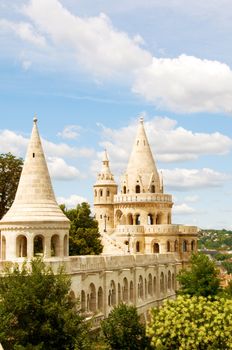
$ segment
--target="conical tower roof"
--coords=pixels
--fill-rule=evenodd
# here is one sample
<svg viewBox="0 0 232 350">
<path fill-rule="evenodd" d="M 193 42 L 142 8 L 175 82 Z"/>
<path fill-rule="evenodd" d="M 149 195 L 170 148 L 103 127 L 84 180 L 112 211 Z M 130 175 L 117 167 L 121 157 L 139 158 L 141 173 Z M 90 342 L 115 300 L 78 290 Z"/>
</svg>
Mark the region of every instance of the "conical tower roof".
<svg viewBox="0 0 232 350">
<path fill-rule="evenodd" d="M 37 126 L 37 118 L 34 118 L 33 127 L 24 164 L 19 183 L 15 199 L 11 207 L 1 221 L 2 224 L 19 222 L 56 222 L 69 223 L 69 221 L 60 208 L 57 203 L 55 197 L 42 146 Z"/>
<path fill-rule="evenodd" d="M 97 181 L 95 184 L 96 185 L 116 185 L 115 180 L 114 182 L 114 177 L 110 169 L 108 155 L 106 150 L 105 148 L 102 160 L 102 168 L 100 173 L 98 174 Z"/>
<path fill-rule="evenodd" d="M 160 192 L 160 182 L 159 177 L 155 163 L 149 143 L 145 130 L 143 117 L 141 117 L 138 128 L 136 137 L 129 160 L 126 172 L 122 180 L 125 183 L 127 183 L 127 187 L 130 193 L 135 191 L 136 184 L 137 185 L 141 186 L 141 192 L 149 192 L 151 187 L 151 186 L 155 186 L 155 192 Z"/>
</svg>

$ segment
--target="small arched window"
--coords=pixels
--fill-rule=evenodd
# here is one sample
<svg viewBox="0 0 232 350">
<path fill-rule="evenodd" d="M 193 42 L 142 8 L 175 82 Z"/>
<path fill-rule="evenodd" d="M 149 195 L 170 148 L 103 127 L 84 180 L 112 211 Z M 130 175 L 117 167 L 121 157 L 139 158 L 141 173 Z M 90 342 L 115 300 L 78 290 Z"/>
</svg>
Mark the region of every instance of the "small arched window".
<svg viewBox="0 0 232 350">
<path fill-rule="evenodd" d="M 111 196 L 110 195 L 110 191 L 108 189 L 107 191 L 107 197 Z"/>
<path fill-rule="evenodd" d="M 123 186 L 123 194 L 126 194 L 126 186 Z"/>
<path fill-rule="evenodd" d="M 184 240 L 182 246 L 183 252 L 187 252 L 187 242 L 188 241 Z"/>
<path fill-rule="evenodd" d="M 153 184 L 151 187 L 151 193 L 155 193 L 155 186 Z"/>
<path fill-rule="evenodd" d="M 140 252 L 140 243 L 138 240 L 136 243 L 136 252 Z"/>
<path fill-rule="evenodd" d="M 104 196 L 103 195 L 103 191 L 101 189 L 100 191 L 100 197 Z"/>
<path fill-rule="evenodd" d="M 136 190 L 135 192 L 138 193 L 140 193 L 140 185 L 136 185 L 135 191 Z"/>
<path fill-rule="evenodd" d="M 171 246 L 170 241 L 167 241 L 167 252 L 170 252 L 171 250 Z"/>
</svg>

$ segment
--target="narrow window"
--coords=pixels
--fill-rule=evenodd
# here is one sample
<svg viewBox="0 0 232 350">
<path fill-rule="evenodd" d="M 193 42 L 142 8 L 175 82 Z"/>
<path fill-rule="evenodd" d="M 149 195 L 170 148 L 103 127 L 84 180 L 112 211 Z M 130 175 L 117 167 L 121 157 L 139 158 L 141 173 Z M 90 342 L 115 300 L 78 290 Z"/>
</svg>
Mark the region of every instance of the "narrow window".
<svg viewBox="0 0 232 350">
<path fill-rule="evenodd" d="M 35 158 L 35 153 L 33 153 L 33 158 Z"/>
</svg>

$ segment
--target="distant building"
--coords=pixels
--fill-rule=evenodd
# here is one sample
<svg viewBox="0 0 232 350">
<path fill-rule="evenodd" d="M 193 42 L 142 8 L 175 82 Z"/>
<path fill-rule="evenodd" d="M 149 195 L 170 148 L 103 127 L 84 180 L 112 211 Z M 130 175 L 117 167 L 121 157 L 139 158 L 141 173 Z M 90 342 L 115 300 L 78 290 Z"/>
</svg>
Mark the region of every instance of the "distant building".
<svg viewBox="0 0 232 350">
<path fill-rule="evenodd" d="M 63 264 L 72 281 L 72 295 L 80 298 L 81 308 L 88 316 L 95 315 L 95 324 L 108 314 L 113 307 L 121 302 L 136 305 L 138 312 L 146 318 L 148 310 L 153 306 L 157 305 L 165 299 L 174 297 L 177 288 L 176 275 L 183 265 L 187 264 L 191 253 L 197 249 L 197 228 L 193 226 L 172 225 L 172 198 L 170 194 L 165 194 L 162 181 L 156 167 L 145 131 L 142 117 L 139 123 L 136 139 L 126 171 L 122 178 L 119 192 L 110 169 L 108 157 L 106 151 L 102 163 L 102 169 L 94 186 L 94 208 L 105 250 L 101 256 L 68 256 L 69 221 L 60 209 L 56 201 L 46 163 L 35 118 L 32 132 L 22 173 L 14 202 L 12 206 L 0 222 L 0 267 L 3 268 L 5 262 L 23 262 L 25 258 L 30 259 L 37 255 L 43 256 L 45 262 L 50 264 L 56 270 L 59 265 Z"/>
</svg>

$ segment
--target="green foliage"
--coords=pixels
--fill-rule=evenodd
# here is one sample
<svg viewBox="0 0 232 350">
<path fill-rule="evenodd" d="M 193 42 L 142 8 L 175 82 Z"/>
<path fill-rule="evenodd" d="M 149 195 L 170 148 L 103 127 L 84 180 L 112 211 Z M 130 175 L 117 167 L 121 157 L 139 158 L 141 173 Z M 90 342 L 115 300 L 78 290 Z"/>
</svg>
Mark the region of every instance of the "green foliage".
<svg viewBox="0 0 232 350">
<path fill-rule="evenodd" d="M 159 309 L 152 309 L 152 320 L 150 324 L 147 328 L 147 333 L 151 340 L 152 348 L 158 350 L 172 350 L 176 349 L 183 350 L 225 350 L 232 349 L 232 299 L 219 298 L 215 300 L 211 300 L 211 298 L 182 296 L 178 296 L 176 300 L 169 300 Z"/>
<path fill-rule="evenodd" d="M 222 265 L 226 270 L 228 274 L 232 274 L 232 262 L 230 261 L 224 261 L 223 260 Z"/>
<path fill-rule="evenodd" d="M 16 192 L 23 165 L 23 161 L 21 158 L 17 158 L 10 153 L 5 154 L 0 154 L 0 220 L 4 216 L 12 204 L 15 197 Z"/>
<path fill-rule="evenodd" d="M 145 334 L 145 326 L 141 324 L 139 318 L 136 307 L 123 304 L 120 304 L 111 311 L 107 319 L 102 322 L 102 330 L 107 343 L 109 344 L 110 349 L 115 350 L 143 350 L 148 348 L 149 341 Z"/>
<path fill-rule="evenodd" d="M 89 204 L 85 202 L 81 204 L 78 204 L 76 208 L 68 210 L 64 205 L 61 205 L 61 208 L 65 214 L 71 222 L 70 232 L 69 251 L 70 255 L 97 255 L 101 253 L 103 249 L 101 242 L 100 235 L 98 229 L 98 224 L 96 220 L 91 216 L 91 212 Z"/>
<path fill-rule="evenodd" d="M 6 268 L 5 275 L 0 277 L 0 341 L 5 349 L 10 350 L 14 349 L 21 350 L 48 350 L 89 349 L 88 344 L 88 339 L 86 335 L 88 331 L 88 325 L 83 323 L 84 321 L 77 311 L 77 302 L 69 296 L 70 286 L 70 281 L 61 268 L 55 275 L 50 267 L 46 267 L 40 259 L 32 260 L 30 265 L 23 264 L 21 268 L 17 265 Z"/>
<path fill-rule="evenodd" d="M 191 265 L 189 269 L 184 269 L 180 271 L 179 275 L 177 275 L 177 279 L 180 283 L 180 287 L 179 294 L 187 294 L 191 296 L 195 295 L 198 296 L 214 296 L 218 294 L 220 290 L 220 280 L 218 275 L 219 273 L 213 261 L 210 260 L 206 255 L 202 254 L 194 254 L 191 256 L 190 263 Z"/>
<path fill-rule="evenodd" d="M 232 280 L 230 280 L 228 284 L 228 286 L 223 289 L 222 294 L 225 298 L 231 298 L 232 300 Z"/>
<path fill-rule="evenodd" d="M 217 253 L 214 257 L 216 260 L 220 261 L 224 261 L 230 259 L 232 256 L 232 254 L 228 254 L 220 253 L 221 252 Z"/>
<path fill-rule="evenodd" d="M 219 250 L 223 249 L 224 250 L 231 250 L 232 248 L 232 231 L 226 230 L 224 229 L 220 230 L 216 230 L 210 229 L 212 230 L 201 230 L 199 234 L 199 238 L 198 242 L 199 248 L 203 249 L 205 248 L 210 250 L 211 249 Z"/>
</svg>

